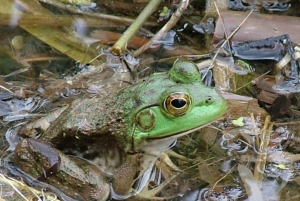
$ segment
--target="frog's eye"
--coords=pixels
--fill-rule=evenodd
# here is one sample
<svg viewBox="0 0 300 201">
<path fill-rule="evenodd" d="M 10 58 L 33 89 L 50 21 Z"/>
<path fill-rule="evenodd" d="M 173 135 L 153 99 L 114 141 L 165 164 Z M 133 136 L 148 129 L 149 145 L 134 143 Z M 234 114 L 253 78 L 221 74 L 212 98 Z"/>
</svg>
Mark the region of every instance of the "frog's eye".
<svg viewBox="0 0 300 201">
<path fill-rule="evenodd" d="M 187 94 L 180 92 L 176 92 L 171 94 L 165 99 L 164 104 L 164 109 L 169 113 L 172 115 L 176 116 L 180 116 L 185 114 L 189 107 L 191 103 L 191 99 L 190 98 Z"/>
</svg>

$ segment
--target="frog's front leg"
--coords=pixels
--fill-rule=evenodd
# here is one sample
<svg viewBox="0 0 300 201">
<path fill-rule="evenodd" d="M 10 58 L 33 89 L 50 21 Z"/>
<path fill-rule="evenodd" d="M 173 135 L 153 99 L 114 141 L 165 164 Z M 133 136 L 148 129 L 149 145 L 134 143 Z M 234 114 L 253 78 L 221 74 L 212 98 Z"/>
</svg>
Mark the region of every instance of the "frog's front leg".
<svg viewBox="0 0 300 201">
<path fill-rule="evenodd" d="M 17 166 L 23 171 L 31 176 L 55 187 L 68 196 L 78 200 L 106 201 L 108 199 L 110 192 L 110 187 L 103 173 L 94 165 L 80 158 L 70 157 L 67 156 L 61 152 L 47 144 L 39 140 L 31 139 L 25 139 L 20 141 L 15 150 L 14 161 Z"/>
<path fill-rule="evenodd" d="M 172 175 L 163 182 L 156 187 L 149 190 L 149 178 L 152 173 L 153 175 L 153 165 L 150 165 L 146 171 L 143 170 L 141 163 L 143 163 L 144 159 L 143 153 L 135 153 L 126 155 L 126 159 L 121 166 L 117 168 L 113 175 L 112 184 L 111 197 L 117 200 L 123 200 L 128 198 L 130 200 L 166 200 L 173 199 L 179 195 L 172 195 L 167 197 L 163 196 L 163 197 L 156 196 L 178 175 L 176 174 Z M 164 161 L 165 165 L 169 165 Z M 139 174 L 142 170 L 143 174 Z M 133 187 L 136 186 L 136 188 Z"/>
<path fill-rule="evenodd" d="M 123 200 L 129 198 L 132 200 L 157 200 L 155 196 L 158 192 L 152 193 L 148 193 L 151 191 L 145 191 L 146 188 L 147 190 L 149 177 L 147 175 L 145 181 L 144 178 L 139 178 L 139 173 L 143 171 L 141 163 L 143 163 L 143 153 L 128 153 L 124 162 L 115 170 L 113 174 L 112 185 L 112 190 L 111 197 L 117 200 Z M 149 169 L 145 171 L 141 176 L 142 177 L 150 173 L 152 169 L 152 165 L 150 165 Z M 138 190 L 133 188 L 134 184 L 137 180 L 144 184 L 139 184 Z M 145 182 L 141 182 L 142 179 Z M 143 190 L 140 192 L 138 191 Z"/>
<path fill-rule="evenodd" d="M 140 166 L 141 168 L 139 161 L 141 157 L 139 153 L 135 153 L 133 154 L 129 154 L 126 156 L 126 160 L 115 170 L 113 174 L 112 185 L 113 192 L 112 195 L 113 198 L 120 199 L 130 197 L 133 195 L 132 188 L 134 182 L 138 172 L 140 171 Z"/>
</svg>

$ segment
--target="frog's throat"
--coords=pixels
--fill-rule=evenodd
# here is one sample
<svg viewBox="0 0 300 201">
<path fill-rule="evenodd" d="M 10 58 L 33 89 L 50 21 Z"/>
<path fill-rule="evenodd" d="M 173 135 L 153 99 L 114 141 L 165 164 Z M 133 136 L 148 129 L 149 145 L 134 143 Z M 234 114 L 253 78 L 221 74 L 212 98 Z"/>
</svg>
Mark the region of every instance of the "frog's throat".
<svg viewBox="0 0 300 201">
<path fill-rule="evenodd" d="M 164 138 L 171 139 L 180 137 L 196 131 L 200 129 L 201 128 L 205 127 L 211 124 L 211 122 L 206 124 L 205 124 L 191 129 L 187 131 L 177 133 L 173 133 L 173 134 L 169 136 L 157 137 L 147 137 L 147 141 L 148 139 L 153 140 L 158 139 L 160 140 Z"/>
<path fill-rule="evenodd" d="M 152 152 L 153 150 L 154 149 L 150 147 L 157 147 L 157 145 L 167 143 L 172 142 L 178 138 L 179 137 L 184 136 L 195 131 L 199 130 L 199 129 L 208 125 L 210 125 L 211 121 L 210 123 L 205 124 L 191 129 L 187 131 L 176 133 L 172 133 L 172 134 L 168 136 L 157 137 L 149 137 L 141 139 L 133 139 L 132 144 L 131 150 L 134 152 L 138 152 L 142 150 L 142 151 L 146 153 L 150 154 L 152 153 L 148 152 L 147 148 L 150 148 Z M 165 150 L 159 150 L 161 151 L 160 154 L 168 148 L 167 146 Z M 158 156 L 160 155 L 158 152 Z"/>
</svg>

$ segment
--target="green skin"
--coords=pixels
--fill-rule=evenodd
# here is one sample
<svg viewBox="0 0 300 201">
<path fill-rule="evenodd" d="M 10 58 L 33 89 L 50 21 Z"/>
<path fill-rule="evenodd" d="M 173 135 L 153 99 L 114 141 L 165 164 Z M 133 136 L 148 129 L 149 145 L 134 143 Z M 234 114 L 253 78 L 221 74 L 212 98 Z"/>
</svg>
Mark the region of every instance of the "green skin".
<svg viewBox="0 0 300 201">
<path fill-rule="evenodd" d="M 132 185 L 136 179 L 142 177 L 146 170 L 151 167 L 156 159 L 179 137 L 194 131 L 220 117 L 227 110 L 227 103 L 215 90 L 202 84 L 197 67 L 192 62 L 176 62 L 168 73 L 156 73 L 152 75 L 145 81 L 122 90 L 117 94 L 112 94 L 105 98 L 78 99 L 54 121 L 41 138 L 42 141 L 49 142 L 58 149 L 53 149 L 61 159 L 66 158 L 62 151 L 86 158 L 96 163 L 105 173 L 112 174 L 113 198 L 117 195 L 122 195 L 120 199 L 130 196 L 132 191 Z M 27 151 L 36 150 L 35 146 L 17 146 L 15 153 L 15 162 L 25 172 L 37 178 L 46 170 L 52 167 L 47 151 Z M 70 197 L 74 197 L 70 189 L 64 190 L 70 183 L 58 181 L 59 175 L 62 171 L 64 175 L 68 175 L 68 168 L 58 168 L 55 174 L 44 180 L 62 191 L 67 192 Z M 48 162 L 42 164 L 43 168 L 37 167 L 37 165 L 23 165 L 29 162 L 24 159 L 27 153 L 35 153 L 31 160 L 41 161 L 40 157 L 45 158 Z M 107 200 L 102 197 L 94 200 Z M 180 95 L 170 98 L 171 94 Z M 83 150 L 89 154 L 82 154 Z M 90 155 L 97 156 L 91 159 Z M 23 144 L 36 144 L 28 142 Z M 80 197 L 89 196 L 84 194 Z M 105 184 L 103 189 L 108 187 Z"/>
</svg>

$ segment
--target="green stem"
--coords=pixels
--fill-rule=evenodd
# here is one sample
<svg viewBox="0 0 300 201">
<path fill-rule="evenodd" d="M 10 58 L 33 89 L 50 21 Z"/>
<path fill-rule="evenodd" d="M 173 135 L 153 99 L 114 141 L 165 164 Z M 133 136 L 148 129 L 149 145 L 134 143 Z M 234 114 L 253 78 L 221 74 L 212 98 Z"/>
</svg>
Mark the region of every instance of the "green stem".
<svg viewBox="0 0 300 201">
<path fill-rule="evenodd" d="M 127 44 L 132 38 L 139 29 L 145 22 L 148 18 L 156 9 L 158 7 L 162 0 L 151 0 L 147 5 L 136 19 L 128 28 L 113 46 L 111 52 L 116 55 L 121 55 L 123 54 Z"/>
<path fill-rule="evenodd" d="M 189 3 L 189 0 L 182 0 L 180 5 L 179 8 L 178 7 L 175 13 L 174 12 L 170 19 L 155 35 L 145 44 L 133 53 L 134 57 L 138 56 L 149 48 L 154 42 L 154 41 L 158 40 L 171 29 L 175 25 L 182 15 L 185 10 L 186 10 Z"/>
</svg>

